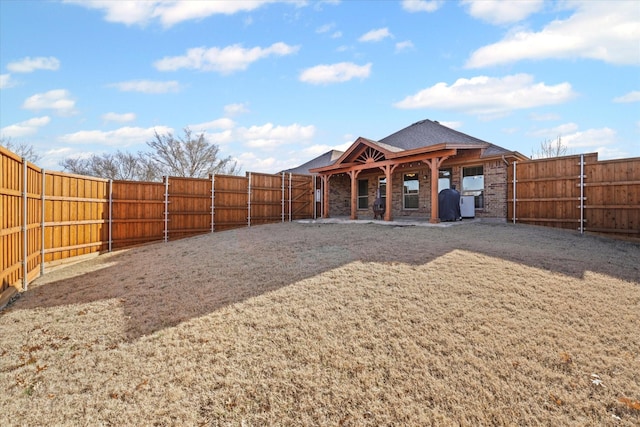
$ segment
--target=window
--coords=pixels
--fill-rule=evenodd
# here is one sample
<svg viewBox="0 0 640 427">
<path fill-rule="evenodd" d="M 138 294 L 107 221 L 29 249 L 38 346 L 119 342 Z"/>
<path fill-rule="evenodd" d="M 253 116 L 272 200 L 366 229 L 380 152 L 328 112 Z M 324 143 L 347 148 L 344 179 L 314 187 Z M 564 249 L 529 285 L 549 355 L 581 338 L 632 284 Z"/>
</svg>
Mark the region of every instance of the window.
<svg viewBox="0 0 640 427">
<path fill-rule="evenodd" d="M 438 188 L 438 193 L 443 190 L 451 188 L 452 169 L 440 169 L 439 171 Z"/>
<path fill-rule="evenodd" d="M 358 180 L 358 196 L 357 209 L 368 209 L 368 180 L 364 179 L 360 179 L 362 180 Z"/>
<path fill-rule="evenodd" d="M 382 201 L 385 205 L 386 207 L 386 177 L 380 177 L 378 183 L 378 188 L 380 192 L 380 196 Z"/>
<path fill-rule="evenodd" d="M 419 205 L 419 178 L 417 173 L 410 173 L 404 175 L 404 195 L 403 199 L 404 205 L 404 209 L 418 209 Z"/>
<path fill-rule="evenodd" d="M 461 195 L 473 195 L 475 199 L 475 208 L 480 209 L 484 208 L 484 181 L 483 166 L 478 166 L 474 167 L 469 167 L 463 168 L 462 189 Z"/>
</svg>

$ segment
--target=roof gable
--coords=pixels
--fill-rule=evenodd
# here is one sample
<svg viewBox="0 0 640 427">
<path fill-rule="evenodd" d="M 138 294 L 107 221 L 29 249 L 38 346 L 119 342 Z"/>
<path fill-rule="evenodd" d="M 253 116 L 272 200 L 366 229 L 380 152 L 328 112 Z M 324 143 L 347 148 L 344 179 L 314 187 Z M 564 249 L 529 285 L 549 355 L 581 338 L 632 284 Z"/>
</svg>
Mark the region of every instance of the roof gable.
<svg viewBox="0 0 640 427">
<path fill-rule="evenodd" d="M 335 164 L 356 163 L 366 163 L 374 161 L 384 160 L 394 153 L 396 153 L 403 150 L 398 148 L 362 137 L 360 137 L 336 160 Z"/>
</svg>

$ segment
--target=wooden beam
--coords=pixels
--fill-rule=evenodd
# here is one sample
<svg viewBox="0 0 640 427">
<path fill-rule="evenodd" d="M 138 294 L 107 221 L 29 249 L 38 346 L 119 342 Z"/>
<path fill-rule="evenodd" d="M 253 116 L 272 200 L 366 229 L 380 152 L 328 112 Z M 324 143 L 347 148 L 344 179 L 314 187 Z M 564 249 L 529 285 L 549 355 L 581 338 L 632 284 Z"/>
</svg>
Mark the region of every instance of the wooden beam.
<svg viewBox="0 0 640 427">
<path fill-rule="evenodd" d="M 351 212 L 350 219 L 354 220 L 357 219 L 357 178 L 361 171 L 362 170 L 352 170 L 347 173 L 351 179 Z"/>
<path fill-rule="evenodd" d="M 323 215 L 322 213 L 323 218 L 329 218 L 329 182 L 331 175 L 321 175 L 321 177 L 323 185 Z"/>
<path fill-rule="evenodd" d="M 378 168 L 394 165 L 396 166 L 401 164 L 420 161 L 427 163 L 428 159 L 439 158 L 447 159 L 446 158 L 457 155 L 457 149 L 449 149 L 436 152 L 417 154 L 404 157 L 396 157 L 390 160 L 385 160 L 376 162 L 362 163 L 352 162 L 329 166 L 322 168 L 313 169 L 310 171 L 325 174 L 347 173 L 352 170 L 362 170 Z"/>
<path fill-rule="evenodd" d="M 438 157 L 427 160 L 424 161 L 429 167 L 431 171 L 431 208 L 430 223 L 439 223 L 439 212 L 438 189 L 439 169 L 442 164 L 449 156 L 444 157 Z"/>
<path fill-rule="evenodd" d="M 392 179 L 393 173 L 398 165 L 399 164 L 391 164 L 380 167 L 385 174 L 386 182 L 386 197 L 385 212 L 384 221 L 391 221 L 393 216 L 392 215 L 392 196 L 393 192 L 392 190 L 393 184 Z"/>
</svg>

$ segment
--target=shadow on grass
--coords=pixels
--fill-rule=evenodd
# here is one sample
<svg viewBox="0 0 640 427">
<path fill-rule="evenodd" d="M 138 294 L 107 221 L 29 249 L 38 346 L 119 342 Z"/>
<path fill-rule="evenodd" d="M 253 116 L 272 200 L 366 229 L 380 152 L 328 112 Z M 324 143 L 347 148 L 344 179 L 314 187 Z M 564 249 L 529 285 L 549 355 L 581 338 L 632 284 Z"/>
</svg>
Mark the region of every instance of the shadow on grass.
<svg viewBox="0 0 640 427">
<path fill-rule="evenodd" d="M 371 224 L 275 224 L 229 231 L 166 243 L 155 244 L 103 256 L 48 273 L 21 298 L 12 305 L 11 310 L 26 310 L 91 303 L 103 300 L 116 300 L 126 320 L 126 340 L 131 341 L 143 336 L 213 312 L 228 305 L 238 303 L 339 267 L 354 261 L 423 265 L 457 248 L 579 278 L 589 271 L 640 284 L 640 245 L 631 243 L 579 235 L 561 230 L 529 226 L 476 223 L 444 228 L 391 226 Z M 354 278 L 353 286 L 358 286 L 358 279 Z"/>
</svg>

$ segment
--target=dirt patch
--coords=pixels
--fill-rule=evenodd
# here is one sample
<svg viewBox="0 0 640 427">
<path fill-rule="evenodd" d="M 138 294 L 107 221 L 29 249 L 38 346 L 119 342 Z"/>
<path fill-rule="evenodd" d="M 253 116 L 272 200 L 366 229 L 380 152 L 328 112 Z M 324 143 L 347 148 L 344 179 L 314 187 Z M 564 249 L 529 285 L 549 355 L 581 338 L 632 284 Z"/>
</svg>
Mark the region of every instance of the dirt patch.
<svg viewBox="0 0 640 427">
<path fill-rule="evenodd" d="M 371 224 L 306 224 L 290 223 L 254 227 L 112 253 L 48 273 L 0 315 L 1 425 L 376 425 L 637 425 L 640 421 L 640 245 L 538 227 L 477 223 L 445 227 L 394 227 Z"/>
</svg>

